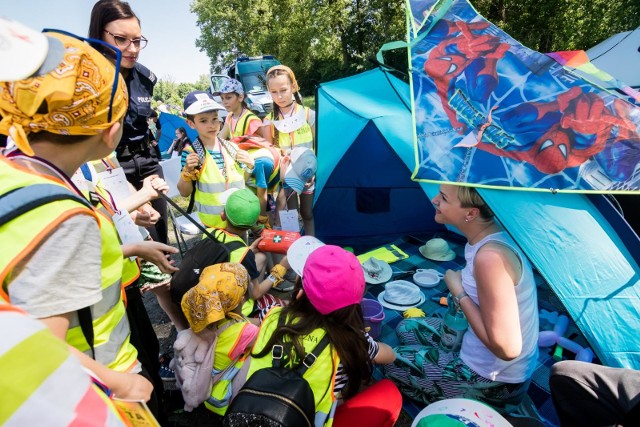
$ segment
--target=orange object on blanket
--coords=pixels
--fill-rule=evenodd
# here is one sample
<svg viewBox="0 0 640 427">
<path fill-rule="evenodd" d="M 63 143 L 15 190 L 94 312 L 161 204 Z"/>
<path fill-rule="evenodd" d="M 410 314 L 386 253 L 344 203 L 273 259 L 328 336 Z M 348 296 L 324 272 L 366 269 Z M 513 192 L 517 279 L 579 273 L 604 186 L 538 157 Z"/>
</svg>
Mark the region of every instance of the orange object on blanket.
<svg viewBox="0 0 640 427">
<path fill-rule="evenodd" d="M 263 252 L 270 252 L 282 254 L 286 254 L 292 243 L 302 236 L 297 232 L 265 229 L 261 235 L 262 239 L 258 244 L 258 249 Z"/>
</svg>

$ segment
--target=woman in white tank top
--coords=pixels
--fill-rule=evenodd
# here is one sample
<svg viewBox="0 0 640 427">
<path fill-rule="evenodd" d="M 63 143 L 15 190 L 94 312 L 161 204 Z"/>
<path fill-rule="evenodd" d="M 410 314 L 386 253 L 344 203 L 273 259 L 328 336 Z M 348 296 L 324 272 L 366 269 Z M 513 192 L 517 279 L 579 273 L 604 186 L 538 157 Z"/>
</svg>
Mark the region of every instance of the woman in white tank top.
<svg viewBox="0 0 640 427">
<path fill-rule="evenodd" d="M 460 353 L 447 353 L 439 347 L 439 318 L 408 319 L 398 324 L 397 333 L 403 346 L 397 347 L 398 361 L 386 368 L 386 374 L 397 383 L 405 394 L 427 403 L 445 398 L 462 397 L 472 398 L 486 402 L 502 412 L 508 412 L 511 406 L 519 403 L 526 392 L 537 361 L 538 316 L 536 287 L 530 264 L 511 239 L 494 220 L 492 211 L 473 188 L 441 184 L 439 193 L 433 200 L 436 209 L 435 222 L 454 225 L 468 240 L 465 250 L 466 266 L 460 271 L 447 270 L 444 279 L 453 297 L 457 300 L 469 323 L 469 328 L 465 334 Z"/>
</svg>

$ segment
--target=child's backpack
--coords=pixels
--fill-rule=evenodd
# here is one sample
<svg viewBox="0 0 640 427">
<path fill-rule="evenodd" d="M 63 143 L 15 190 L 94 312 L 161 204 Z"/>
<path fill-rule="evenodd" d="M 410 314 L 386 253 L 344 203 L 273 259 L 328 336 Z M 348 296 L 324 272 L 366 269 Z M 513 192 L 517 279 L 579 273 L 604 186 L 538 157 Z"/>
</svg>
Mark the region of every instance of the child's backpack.
<svg viewBox="0 0 640 427">
<path fill-rule="evenodd" d="M 201 224 L 195 220 L 170 198 L 161 192 L 161 196 L 202 232 L 208 237 L 202 239 L 186 252 L 183 258 L 178 271 L 174 273 L 171 280 L 170 291 L 172 300 L 179 305 L 185 293 L 197 284 L 202 270 L 208 266 L 229 261 L 231 252 L 245 246 L 244 242 L 236 241 L 225 243 L 220 242 Z"/>
<path fill-rule="evenodd" d="M 170 288 L 171 296 L 173 301 L 180 305 L 182 298 L 187 291 L 198 284 L 201 272 L 208 266 L 221 263 L 228 262 L 230 258 L 230 253 L 239 248 L 246 246 L 243 242 L 235 241 L 225 244 L 219 242 L 209 233 L 209 237 L 202 239 L 186 252 L 179 267 L 179 270 L 172 276 Z"/>
<path fill-rule="evenodd" d="M 281 158 L 280 154 L 280 150 L 270 143 L 265 139 L 261 137 L 255 136 L 248 136 L 244 135 L 246 136 L 241 136 L 232 138 L 231 141 L 235 143 L 240 149 L 244 150 L 265 148 L 270 152 L 273 157 L 274 161 L 274 171 L 280 167 L 280 162 Z"/>
<path fill-rule="evenodd" d="M 263 368 L 253 373 L 232 401 L 223 420 L 223 427 L 246 427 L 253 426 L 276 427 L 313 427 L 315 416 L 315 403 L 313 391 L 303 375 L 312 365 L 329 343 L 328 335 L 326 334 L 311 352 L 307 353 L 299 365 L 290 369 L 280 365 L 285 351 L 283 345 L 279 344 L 274 345 L 272 349 L 273 367 Z M 284 315 L 279 316 L 277 330 L 284 326 Z"/>
</svg>

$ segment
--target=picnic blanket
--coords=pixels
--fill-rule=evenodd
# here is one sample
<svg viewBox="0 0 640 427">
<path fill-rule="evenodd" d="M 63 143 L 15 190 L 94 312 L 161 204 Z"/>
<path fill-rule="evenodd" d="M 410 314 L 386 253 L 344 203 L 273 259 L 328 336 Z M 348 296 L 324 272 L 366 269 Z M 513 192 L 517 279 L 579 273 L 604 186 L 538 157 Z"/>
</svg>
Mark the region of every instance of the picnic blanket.
<svg viewBox="0 0 640 427">
<path fill-rule="evenodd" d="M 434 269 L 442 273 L 449 269 L 461 269 L 464 265 L 464 240 L 457 235 L 452 233 L 444 235 L 440 233 L 437 237 L 443 238 L 449 242 L 452 250 L 456 253 L 456 257 L 450 261 L 432 261 L 421 255 L 419 251 L 422 242 L 414 237 L 404 237 L 391 243 L 409 256 L 391 264 L 393 273 L 391 280 L 403 280 L 412 281 L 412 276 L 416 269 Z M 551 355 L 541 349 L 537 368 L 533 375 L 528 394 L 544 422 L 549 426 L 559 426 L 559 422 L 552 403 L 549 388 L 549 373 L 554 361 Z M 395 330 L 397 325 L 403 318 L 400 311 L 384 308 L 385 317 L 378 340 L 387 344 L 393 348 L 399 345 Z M 449 291 L 442 280 L 435 288 L 420 288 L 426 297 L 424 304 L 419 307 L 429 316 L 444 316 L 446 309 L 437 302 L 437 297 Z M 564 311 L 561 304 L 540 276 L 536 274 L 536 280 L 538 287 L 539 308 L 551 311 Z M 412 419 L 424 408 L 424 404 L 403 396 L 403 408 Z M 384 290 L 384 284 L 367 285 L 365 297 L 377 300 L 378 295 Z M 374 373 L 374 378 L 379 379 L 385 378 L 382 370 L 379 366 Z M 426 241 L 429 237 L 421 239 Z"/>
</svg>

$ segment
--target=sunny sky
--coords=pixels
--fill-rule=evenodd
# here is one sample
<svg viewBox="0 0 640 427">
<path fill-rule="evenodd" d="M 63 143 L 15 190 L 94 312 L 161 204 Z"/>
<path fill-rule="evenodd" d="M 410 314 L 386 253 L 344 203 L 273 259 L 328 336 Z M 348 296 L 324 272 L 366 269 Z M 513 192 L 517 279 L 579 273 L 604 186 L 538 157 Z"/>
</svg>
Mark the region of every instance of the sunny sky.
<svg viewBox="0 0 640 427">
<path fill-rule="evenodd" d="M 128 0 L 141 22 L 142 34 L 150 41 L 139 57 L 139 62 L 149 68 L 161 79 L 172 79 L 176 82 L 195 82 L 201 74 L 209 74 L 209 60 L 206 54 L 197 49 L 194 42 L 201 32 L 196 24 L 196 16 L 189 11 L 190 0 Z M 12 19 L 39 30 L 46 27 L 61 29 L 83 36 L 87 36 L 90 13 L 96 0 L 0 0 L 0 15 Z"/>
</svg>

